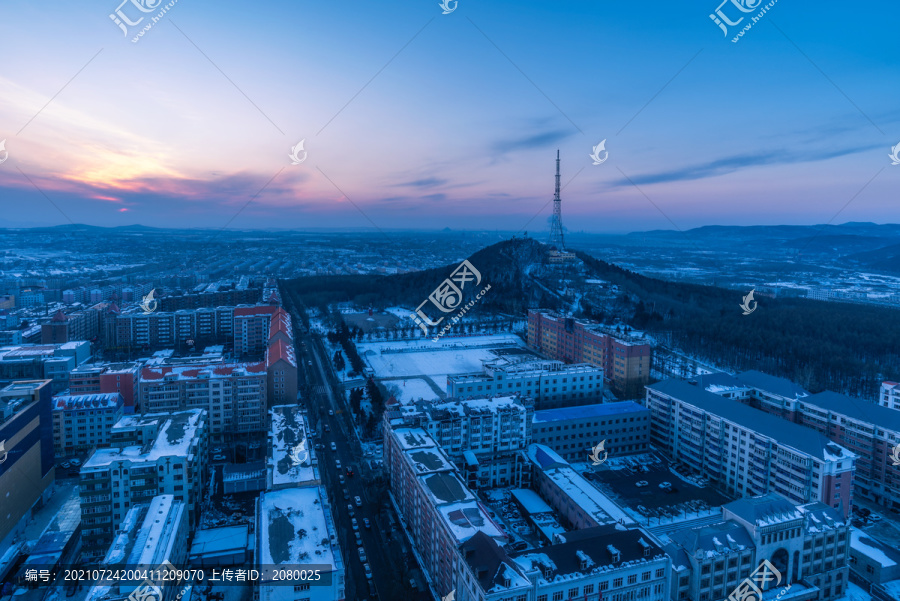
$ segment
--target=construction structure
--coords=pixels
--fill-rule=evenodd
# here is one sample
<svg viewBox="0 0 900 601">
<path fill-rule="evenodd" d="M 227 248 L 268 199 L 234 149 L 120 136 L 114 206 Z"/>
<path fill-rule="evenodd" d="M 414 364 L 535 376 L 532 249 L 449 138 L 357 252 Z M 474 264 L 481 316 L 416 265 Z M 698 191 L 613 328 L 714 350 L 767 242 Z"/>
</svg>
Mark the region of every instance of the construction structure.
<svg viewBox="0 0 900 601">
<path fill-rule="evenodd" d="M 567 252 L 565 248 L 564 235 L 561 213 L 561 201 L 560 158 L 558 149 L 556 163 L 555 188 L 553 204 L 553 214 L 551 220 L 551 226 L 549 244 L 550 249 L 549 256 L 550 263 L 558 263 L 571 261 L 575 260 L 575 253 Z"/>
</svg>

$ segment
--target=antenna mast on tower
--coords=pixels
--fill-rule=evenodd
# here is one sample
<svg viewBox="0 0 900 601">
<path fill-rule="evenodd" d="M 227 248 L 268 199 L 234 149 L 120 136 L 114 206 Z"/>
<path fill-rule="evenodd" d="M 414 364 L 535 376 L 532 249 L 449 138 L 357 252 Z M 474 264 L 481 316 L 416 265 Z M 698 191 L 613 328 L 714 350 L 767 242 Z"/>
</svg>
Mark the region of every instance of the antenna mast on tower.
<svg viewBox="0 0 900 601">
<path fill-rule="evenodd" d="M 551 227 L 549 244 L 556 247 L 557 250 L 561 252 L 565 250 L 564 243 L 564 238 L 561 215 L 560 178 L 560 158 L 558 149 L 557 153 L 556 166 L 555 187 L 553 215 L 551 221 Z"/>
</svg>

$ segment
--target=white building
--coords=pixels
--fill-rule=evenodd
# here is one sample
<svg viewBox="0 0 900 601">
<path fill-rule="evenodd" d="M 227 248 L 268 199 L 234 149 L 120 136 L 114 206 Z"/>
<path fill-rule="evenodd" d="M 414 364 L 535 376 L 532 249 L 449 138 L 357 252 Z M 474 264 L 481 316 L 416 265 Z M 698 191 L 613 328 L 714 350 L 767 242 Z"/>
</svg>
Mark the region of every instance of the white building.
<svg viewBox="0 0 900 601">
<path fill-rule="evenodd" d="M 204 410 L 190 410 L 164 415 L 136 415 L 123 417 L 113 429 L 110 436 L 120 447 L 97 449 L 81 468 L 80 480 L 82 519 L 82 536 L 83 554 L 88 558 L 98 559 L 104 555 L 120 523 L 133 505 L 148 502 L 157 495 L 169 494 L 186 505 L 188 521 L 192 525 L 198 522 L 202 488 L 207 478 L 207 416 Z M 141 443 L 128 445 L 129 441 Z"/>
<path fill-rule="evenodd" d="M 122 417 L 124 409 L 124 397 L 119 393 L 98 393 L 72 396 L 66 395 L 55 396 L 53 400 L 53 422 L 54 450 L 57 456 L 63 456 L 96 446 L 106 446 L 110 441 L 110 433 L 115 423 Z"/>
<path fill-rule="evenodd" d="M 888 408 L 900 410 L 900 383 L 894 382 L 886 381 L 882 383 L 878 402 L 881 405 Z"/>
<path fill-rule="evenodd" d="M 602 402 L 603 392 L 603 369 L 587 363 L 571 364 L 553 360 L 516 362 L 503 358 L 485 363 L 483 373 L 447 376 L 447 393 L 449 397 L 465 398 L 490 396 L 494 394 L 503 395 L 521 394 L 534 399 L 536 410 Z"/>
<path fill-rule="evenodd" d="M 332 511 L 323 488 L 318 486 L 302 487 L 263 492 L 257 502 L 257 520 L 256 568 L 260 573 L 258 601 L 342 601 L 345 597 L 345 568 L 337 537 Z M 292 583 L 274 582 L 274 570 L 302 571 L 306 579 L 294 578 Z"/>
<path fill-rule="evenodd" d="M 310 442 L 303 414 L 299 405 L 281 405 L 273 407 L 270 413 L 271 420 L 267 466 L 267 490 L 276 490 L 290 487 L 319 486 L 321 482 L 316 458 Z"/>
<path fill-rule="evenodd" d="M 522 486 L 527 480 L 523 451 L 530 444 L 532 436 L 533 403 L 531 399 L 517 395 L 483 398 L 449 399 L 445 401 L 418 401 L 385 413 L 386 427 L 410 426 L 422 428 L 456 463 L 465 464 L 466 483 L 471 489 L 511 485 Z"/>
</svg>

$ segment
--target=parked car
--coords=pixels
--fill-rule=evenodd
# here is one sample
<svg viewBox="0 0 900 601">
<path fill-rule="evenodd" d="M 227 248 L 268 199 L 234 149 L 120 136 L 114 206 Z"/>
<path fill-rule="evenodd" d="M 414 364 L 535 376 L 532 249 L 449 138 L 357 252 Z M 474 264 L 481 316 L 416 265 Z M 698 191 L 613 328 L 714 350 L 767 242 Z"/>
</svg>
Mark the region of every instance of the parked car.
<svg viewBox="0 0 900 601">
<path fill-rule="evenodd" d="M 647 509 L 647 508 L 642 505 L 638 505 L 637 507 L 637 511 L 643 515 L 647 515 L 649 513 Z"/>
<path fill-rule="evenodd" d="M 867 518 L 874 522 L 879 522 L 882 520 L 882 516 L 878 514 L 872 513 Z"/>
<path fill-rule="evenodd" d="M 372 579 L 372 574 L 371 569 L 368 563 L 364 563 L 363 566 L 365 574 L 367 579 Z"/>
<path fill-rule="evenodd" d="M 331 441 L 330 446 L 332 452 L 336 452 L 336 443 Z"/>
<path fill-rule="evenodd" d="M 338 471 L 342 470 L 341 469 L 341 463 L 339 459 L 335 460 L 335 466 Z"/>
<path fill-rule="evenodd" d="M 364 547 L 359 547 L 358 550 L 358 554 L 361 562 L 364 563 L 367 561 L 367 558 Z"/>
<path fill-rule="evenodd" d="M 212 449 L 213 453 L 220 453 L 222 452 L 222 448 L 220 447 L 216 447 Z"/>
<path fill-rule="evenodd" d="M 354 532 L 356 542 L 357 546 L 361 547 L 362 545 L 362 541 L 361 536 L 359 532 Z"/>
<path fill-rule="evenodd" d="M 226 457 L 224 455 L 218 454 L 219 455 L 214 455 L 212 459 L 215 461 L 222 461 L 226 460 Z"/>
<path fill-rule="evenodd" d="M 314 448 L 317 450 L 324 450 L 325 446 L 320 443 L 316 443 Z"/>
<path fill-rule="evenodd" d="M 344 474 L 339 474 L 339 480 L 341 484 L 343 484 L 345 483 L 345 479 L 343 475 Z"/>
<path fill-rule="evenodd" d="M 79 459 L 75 458 L 71 460 L 70 461 L 69 463 L 73 466 L 77 467 L 81 465 L 81 461 Z"/>
<path fill-rule="evenodd" d="M 659 484 L 659 488 L 662 489 L 667 489 L 672 487 L 671 483 L 669 482 L 664 481 Z"/>
<path fill-rule="evenodd" d="M 371 523 L 369 519 L 368 518 L 364 518 L 363 522 L 366 529 L 371 529 Z"/>
<path fill-rule="evenodd" d="M 642 480 L 635 483 L 635 486 L 640 487 L 645 487 L 649 485 L 649 482 L 645 481 Z"/>
<path fill-rule="evenodd" d="M 358 521 L 356 518 L 352 518 L 352 527 L 353 531 L 357 531 L 359 530 L 359 526 Z"/>
<path fill-rule="evenodd" d="M 355 496 L 354 500 L 356 504 L 357 507 L 361 507 L 362 506 L 362 502 L 360 497 L 359 496 Z"/>
<path fill-rule="evenodd" d="M 69 469 L 69 462 L 67 461 L 64 461 L 58 465 L 62 468 L 65 470 Z"/>
</svg>

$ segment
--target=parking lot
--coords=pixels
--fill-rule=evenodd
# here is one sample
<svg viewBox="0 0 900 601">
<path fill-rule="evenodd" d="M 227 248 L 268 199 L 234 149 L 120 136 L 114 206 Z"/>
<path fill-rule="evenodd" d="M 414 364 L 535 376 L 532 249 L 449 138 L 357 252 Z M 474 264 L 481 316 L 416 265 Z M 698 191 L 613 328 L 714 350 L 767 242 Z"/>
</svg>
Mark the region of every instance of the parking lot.
<svg viewBox="0 0 900 601">
<path fill-rule="evenodd" d="M 681 515 L 689 517 L 693 514 L 700 515 L 731 500 L 709 486 L 702 487 L 683 478 L 674 472 L 664 460 L 658 457 L 644 456 L 639 460 L 626 461 L 618 464 L 619 469 L 603 469 L 595 470 L 588 477 L 619 504 L 628 507 L 641 516 L 651 518 L 663 518 Z M 665 482 L 670 485 L 661 487 Z"/>
</svg>

